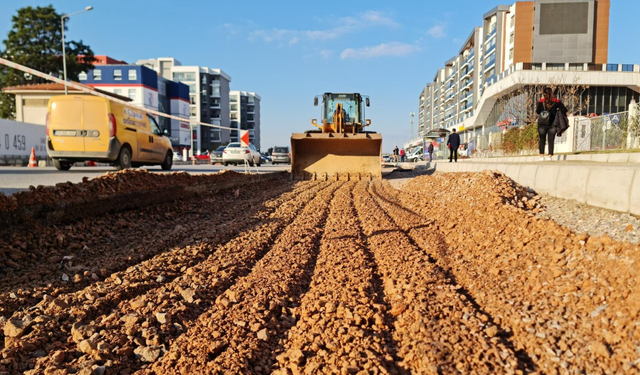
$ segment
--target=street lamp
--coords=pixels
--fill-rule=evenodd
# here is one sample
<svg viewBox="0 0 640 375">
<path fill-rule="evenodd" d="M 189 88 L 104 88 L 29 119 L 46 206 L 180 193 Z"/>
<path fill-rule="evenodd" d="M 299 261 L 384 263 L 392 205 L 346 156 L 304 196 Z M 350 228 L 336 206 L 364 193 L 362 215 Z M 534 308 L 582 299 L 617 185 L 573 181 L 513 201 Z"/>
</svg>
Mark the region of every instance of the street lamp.
<svg viewBox="0 0 640 375">
<path fill-rule="evenodd" d="M 61 17 L 62 32 L 63 66 L 65 86 L 65 95 L 68 95 L 68 88 L 66 84 L 67 80 L 66 60 L 65 37 L 64 33 L 65 29 L 64 23 L 65 19 L 77 14 L 89 11 L 93 9 L 93 7 L 88 5 L 85 9 L 71 14 L 63 14 Z"/>
</svg>

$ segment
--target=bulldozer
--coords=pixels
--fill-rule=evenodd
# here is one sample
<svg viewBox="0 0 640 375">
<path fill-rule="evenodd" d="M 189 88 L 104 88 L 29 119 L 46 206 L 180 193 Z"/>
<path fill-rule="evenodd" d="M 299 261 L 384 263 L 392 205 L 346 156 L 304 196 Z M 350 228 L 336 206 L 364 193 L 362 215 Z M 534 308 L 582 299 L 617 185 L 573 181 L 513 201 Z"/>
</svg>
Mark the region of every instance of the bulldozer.
<svg viewBox="0 0 640 375">
<path fill-rule="evenodd" d="M 365 118 L 365 108 L 370 106 L 370 98 L 357 93 L 325 93 L 314 98 L 314 106 L 318 106 L 320 97 L 322 98 L 321 113 L 321 123 L 314 119 L 310 122 L 316 129 L 292 134 L 291 141 L 291 175 L 294 180 L 371 180 L 382 179 L 381 163 L 382 135 L 363 129 L 371 124 L 371 120 Z"/>
</svg>

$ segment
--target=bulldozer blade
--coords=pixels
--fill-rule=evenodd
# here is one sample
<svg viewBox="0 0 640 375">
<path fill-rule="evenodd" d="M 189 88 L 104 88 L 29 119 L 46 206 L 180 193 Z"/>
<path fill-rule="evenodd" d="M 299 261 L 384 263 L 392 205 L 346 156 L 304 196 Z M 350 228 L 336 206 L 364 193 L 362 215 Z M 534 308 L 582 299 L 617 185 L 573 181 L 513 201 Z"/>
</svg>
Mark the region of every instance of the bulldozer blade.
<svg viewBox="0 0 640 375">
<path fill-rule="evenodd" d="M 302 180 L 325 179 L 350 181 L 381 179 L 381 160 L 382 138 L 381 134 L 369 133 L 350 134 L 346 133 L 310 133 L 293 134 L 291 138 L 292 180 Z"/>
</svg>

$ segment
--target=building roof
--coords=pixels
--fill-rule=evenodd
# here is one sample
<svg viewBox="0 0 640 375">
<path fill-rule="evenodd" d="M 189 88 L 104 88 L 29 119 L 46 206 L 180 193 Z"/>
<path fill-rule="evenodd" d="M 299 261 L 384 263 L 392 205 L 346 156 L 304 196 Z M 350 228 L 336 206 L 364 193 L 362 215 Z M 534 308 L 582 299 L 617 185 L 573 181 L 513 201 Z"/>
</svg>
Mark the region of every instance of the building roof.
<svg viewBox="0 0 640 375">
<path fill-rule="evenodd" d="M 507 12 L 510 10 L 510 6 L 508 5 L 498 5 L 483 15 L 483 19 L 486 19 L 499 12 Z"/>
<path fill-rule="evenodd" d="M 42 83 L 38 84 L 33 84 L 13 86 L 2 89 L 3 92 L 13 94 L 17 94 L 29 92 L 34 92 L 38 91 L 43 92 L 64 92 L 64 85 L 60 83 Z M 79 83 L 73 82 L 73 83 L 81 85 L 87 87 L 87 88 L 115 98 L 129 102 L 132 101 L 130 98 L 119 95 L 98 89 L 93 88 Z M 76 93 L 82 92 L 72 87 L 69 87 L 68 91 Z"/>
</svg>

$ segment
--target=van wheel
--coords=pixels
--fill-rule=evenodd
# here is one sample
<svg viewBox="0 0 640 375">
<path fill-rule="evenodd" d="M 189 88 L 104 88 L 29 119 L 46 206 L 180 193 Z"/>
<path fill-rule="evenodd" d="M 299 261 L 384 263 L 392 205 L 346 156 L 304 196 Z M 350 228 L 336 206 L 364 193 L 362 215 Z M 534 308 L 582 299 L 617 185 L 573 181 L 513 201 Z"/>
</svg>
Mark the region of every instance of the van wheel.
<svg viewBox="0 0 640 375">
<path fill-rule="evenodd" d="M 223 162 L 223 166 L 228 166 L 229 163 L 225 162 Z"/>
<path fill-rule="evenodd" d="M 254 166 L 254 162 L 253 159 L 250 159 L 249 162 L 249 166 L 252 167 Z"/>
<path fill-rule="evenodd" d="M 170 170 L 172 167 L 173 156 L 171 152 L 169 151 L 166 156 L 164 161 L 161 165 L 161 168 L 164 170 Z"/>
<path fill-rule="evenodd" d="M 57 170 L 66 171 L 70 169 L 72 164 L 73 163 L 61 161 L 59 159 L 55 158 L 53 159 L 53 163 L 55 167 Z"/>
<path fill-rule="evenodd" d="M 115 164 L 116 169 L 121 170 L 129 168 L 131 168 L 132 164 L 131 157 L 131 152 L 127 147 L 123 147 L 120 152 Z"/>
</svg>

